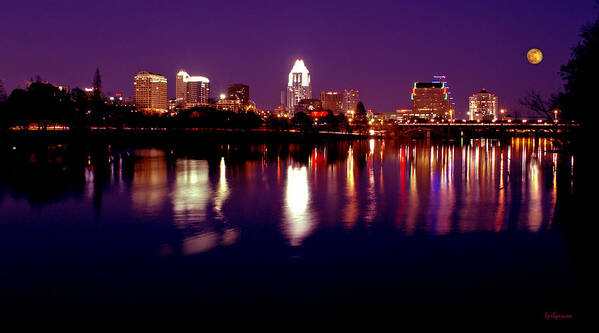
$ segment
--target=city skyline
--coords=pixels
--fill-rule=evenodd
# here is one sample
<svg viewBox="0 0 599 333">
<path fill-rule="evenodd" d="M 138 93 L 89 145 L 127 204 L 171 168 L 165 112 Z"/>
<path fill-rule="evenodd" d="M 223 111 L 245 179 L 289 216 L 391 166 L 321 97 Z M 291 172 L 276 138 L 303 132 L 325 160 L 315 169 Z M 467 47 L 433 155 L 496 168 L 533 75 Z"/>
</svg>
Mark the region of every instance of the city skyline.
<svg viewBox="0 0 599 333">
<path fill-rule="evenodd" d="M 284 84 L 289 67 L 295 59 L 302 58 L 310 65 L 314 93 L 351 87 L 359 90 L 366 107 L 377 112 L 392 112 L 410 105 L 409 92 L 414 81 L 426 81 L 437 72 L 450 76 L 455 99 L 457 116 L 465 117 L 471 92 L 480 87 L 487 87 L 501 97 L 501 104 L 511 112 L 522 108 L 517 101 L 529 90 L 536 89 L 546 96 L 559 90 L 562 82 L 557 74 L 561 65 L 565 64 L 576 41 L 580 26 L 592 18 L 594 0 L 572 3 L 565 1 L 531 1 L 524 4 L 508 1 L 497 4 L 481 4 L 470 0 L 456 5 L 438 1 L 425 5 L 403 3 L 377 2 L 375 6 L 363 7 L 359 3 L 347 2 L 349 8 L 342 8 L 335 4 L 319 4 L 322 8 L 333 12 L 332 17 L 314 12 L 312 32 L 292 40 L 284 39 L 297 29 L 278 14 L 305 15 L 306 8 L 290 13 L 290 6 L 283 4 L 267 5 L 263 2 L 195 5 L 211 13 L 204 21 L 197 23 L 197 29 L 213 29 L 215 36 L 202 43 L 181 42 L 182 47 L 175 49 L 165 47 L 151 54 L 146 54 L 147 46 L 141 45 L 151 37 L 132 38 L 130 34 L 138 32 L 134 24 L 144 17 L 158 18 L 177 6 L 169 4 L 151 4 L 137 8 L 136 1 L 119 3 L 119 11 L 109 10 L 110 4 L 84 6 L 91 12 L 102 13 L 90 19 L 84 11 L 73 19 L 73 9 L 66 0 L 50 5 L 7 5 L 0 28 L 8 32 L 22 16 L 44 11 L 40 22 L 15 32 L 16 37 L 6 41 L 6 47 L 13 51 L 0 55 L 0 60 L 5 64 L 0 73 L 7 91 L 24 86 L 24 82 L 38 74 L 45 80 L 77 87 L 90 86 L 94 69 L 99 66 L 102 73 L 103 89 L 108 92 L 122 92 L 126 96 L 133 96 L 131 77 L 143 70 L 160 73 L 174 83 L 174 73 L 182 67 L 193 73 L 211 78 L 212 98 L 226 92 L 228 84 L 242 82 L 252 87 L 253 99 L 259 107 L 273 110 L 279 104 L 281 88 Z M 148 28 L 155 41 L 178 41 L 177 28 L 189 28 L 185 22 L 174 21 L 165 14 L 164 22 Z M 540 48 L 546 57 L 538 66 L 526 62 L 526 52 L 531 48 Z M 468 24 L 458 23 L 479 13 L 493 11 L 499 19 L 495 21 L 470 20 Z M 364 24 L 357 25 L 344 22 L 341 17 L 359 17 L 362 11 Z M 440 37 L 424 42 L 423 36 L 437 31 Z M 247 50 L 250 45 L 261 52 L 232 52 L 232 49 Z M 247 38 L 230 43 L 228 38 L 240 34 Z M 175 96 L 175 84 L 168 86 L 168 97 Z M 223 15 L 226 8 L 235 9 L 234 15 Z M 100 24 L 104 18 L 114 23 L 109 27 Z M 73 22 L 61 23 L 64 16 L 71 18 Z M 134 7 L 140 13 L 129 18 Z M 337 39 L 328 38 L 329 33 L 336 33 Z M 54 28 L 38 31 L 42 25 Z M 40 61 L 39 54 L 44 54 L 48 59 Z M 542 13 L 537 10 L 542 4 L 544 9 Z M 418 24 L 425 18 L 426 25 Z"/>
<path fill-rule="evenodd" d="M 318 323 L 320 327 L 391 327 L 399 322 L 420 322 L 434 318 L 450 325 L 468 322 L 508 322 L 588 321 L 589 262 L 586 238 L 594 215 L 590 139 L 597 123 L 595 81 L 599 74 L 599 0 L 411 1 L 407 0 L 201 1 L 183 0 L 27 1 L 4 0 L 0 12 L 0 30 L 4 32 L 0 57 L 0 169 L 0 293 L 5 317 L 21 326 L 153 326 L 162 321 L 169 327 L 238 323 L 249 327 L 271 323 L 289 325 Z"/>
</svg>

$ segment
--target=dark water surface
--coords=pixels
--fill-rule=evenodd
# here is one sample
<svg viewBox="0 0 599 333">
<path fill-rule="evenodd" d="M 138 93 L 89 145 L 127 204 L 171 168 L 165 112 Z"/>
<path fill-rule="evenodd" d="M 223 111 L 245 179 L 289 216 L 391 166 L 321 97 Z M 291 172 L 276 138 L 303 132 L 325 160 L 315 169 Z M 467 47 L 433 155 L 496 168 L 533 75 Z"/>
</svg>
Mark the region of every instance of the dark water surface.
<svg viewBox="0 0 599 333">
<path fill-rule="evenodd" d="M 567 177 L 573 172 L 573 158 L 555 153 L 548 139 L 517 138 L 504 142 L 483 139 L 464 142 L 386 141 L 374 140 L 320 144 L 209 144 L 200 142 L 174 146 L 137 147 L 56 145 L 46 146 L 9 145 L 4 148 L 0 184 L 0 301 L 15 313 L 41 313 L 62 317 L 175 316 L 194 321 L 215 317 L 300 320 L 317 318 L 333 320 L 401 320 L 418 317 L 504 320 L 509 319 L 542 320 L 546 312 L 572 313 L 575 309 L 576 281 L 570 251 L 560 229 L 558 197 L 573 191 Z"/>
</svg>

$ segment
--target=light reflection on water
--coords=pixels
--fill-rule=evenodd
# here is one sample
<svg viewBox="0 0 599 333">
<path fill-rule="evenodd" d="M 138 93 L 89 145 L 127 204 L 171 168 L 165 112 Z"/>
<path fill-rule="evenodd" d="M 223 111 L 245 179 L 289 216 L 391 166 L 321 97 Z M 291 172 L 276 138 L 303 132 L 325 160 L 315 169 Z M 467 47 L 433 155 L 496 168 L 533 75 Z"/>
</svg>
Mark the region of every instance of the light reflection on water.
<svg viewBox="0 0 599 333">
<path fill-rule="evenodd" d="M 405 142 L 376 140 L 334 143 L 305 147 L 301 145 L 228 145 L 199 157 L 173 154 L 171 150 L 144 149 L 114 154 L 132 154 L 136 157 L 130 172 L 123 165 L 123 157 L 109 157 L 109 186 L 129 194 L 131 202 L 121 204 L 141 218 L 154 218 L 172 221 L 173 226 L 182 232 L 181 252 L 185 254 L 204 252 L 219 246 L 234 244 L 244 231 L 258 225 L 274 225 L 291 246 L 299 246 L 317 230 L 323 228 L 372 228 L 392 226 L 409 236 L 418 233 L 438 235 L 479 231 L 498 232 L 509 230 L 538 231 L 551 228 L 557 196 L 557 173 L 558 157 L 548 139 L 515 138 L 506 143 L 490 140 L 472 140 L 463 144 L 416 141 Z M 86 197 L 94 197 L 98 187 L 97 171 L 90 161 L 84 171 Z M 109 190 L 102 195 L 112 195 Z"/>
<path fill-rule="evenodd" d="M 287 171 L 287 185 L 286 183 L 284 226 L 285 233 L 289 241 L 292 246 L 298 246 L 309 234 L 313 226 L 314 221 L 313 212 L 309 209 L 310 197 L 310 191 L 308 183 L 308 176 L 306 166 L 296 167 L 289 165 Z"/>
<path fill-rule="evenodd" d="M 171 201 L 173 213 L 173 219 L 176 226 L 183 231 L 184 236 L 181 247 L 182 253 L 187 255 L 205 252 L 214 248 L 219 245 L 227 246 L 234 244 L 237 240 L 239 232 L 237 228 L 230 227 L 226 223 L 226 217 L 223 213 L 223 206 L 229 194 L 229 189 L 227 181 L 225 159 L 221 158 L 218 167 L 218 181 L 215 186 L 211 186 L 209 173 L 210 168 L 207 161 L 187 158 L 176 159 L 175 168 L 175 179 L 171 197 Z"/>
<path fill-rule="evenodd" d="M 89 303 L 99 304 L 97 309 L 138 307 L 144 316 L 168 304 L 178 313 L 206 314 L 206 308 L 234 317 L 233 307 L 247 313 L 248 303 L 262 313 L 275 313 L 254 303 L 258 301 L 291 314 L 305 307 L 324 313 L 330 309 L 356 309 L 355 315 L 363 316 L 364 304 L 373 305 L 377 316 L 388 310 L 396 314 L 414 308 L 428 315 L 433 308 L 445 313 L 450 302 L 461 312 L 477 309 L 497 313 L 520 304 L 524 319 L 539 308 L 541 314 L 561 302 L 576 304 L 576 248 L 564 235 L 573 174 L 571 157 L 555 153 L 549 140 L 522 138 L 509 141 L 481 140 L 454 142 L 371 140 L 317 144 L 241 144 L 163 145 L 145 149 L 125 147 L 81 146 L 50 150 L 44 145 L 9 150 L 0 176 L 0 234 L 6 283 L 2 295 L 9 295 L 8 302 L 33 308 L 28 300 L 39 299 L 62 312 L 71 307 L 90 309 Z"/>
<path fill-rule="evenodd" d="M 146 214 L 152 214 L 157 212 L 162 209 L 162 205 L 167 201 L 168 191 L 168 186 L 167 171 L 164 152 L 156 149 L 142 149 L 135 152 L 137 159 L 134 168 L 133 178 L 131 192 L 133 208 Z"/>
<path fill-rule="evenodd" d="M 172 196 L 173 218 L 175 223 L 178 227 L 185 228 L 195 227 L 194 225 L 205 221 L 207 216 L 207 206 L 213 194 L 208 175 L 208 162 L 203 160 L 181 159 L 176 161 L 174 187 Z"/>
</svg>

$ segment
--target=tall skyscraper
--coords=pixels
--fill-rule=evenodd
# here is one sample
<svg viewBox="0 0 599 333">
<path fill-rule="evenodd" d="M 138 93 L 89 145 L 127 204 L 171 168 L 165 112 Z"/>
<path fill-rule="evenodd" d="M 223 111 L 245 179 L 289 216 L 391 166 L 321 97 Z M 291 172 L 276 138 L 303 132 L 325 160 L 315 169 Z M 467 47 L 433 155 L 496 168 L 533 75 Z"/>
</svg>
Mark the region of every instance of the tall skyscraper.
<svg viewBox="0 0 599 333">
<path fill-rule="evenodd" d="M 176 76 L 176 96 L 175 96 L 177 103 L 184 104 L 185 102 L 187 87 L 186 80 L 189 76 L 189 75 L 185 70 L 181 69 L 179 71 Z"/>
<path fill-rule="evenodd" d="M 320 94 L 320 99 L 322 103 L 322 109 L 335 112 L 335 113 L 339 113 L 343 112 L 343 106 L 344 94 L 339 92 L 327 91 L 322 91 Z"/>
<path fill-rule="evenodd" d="M 343 104 L 343 108 L 344 112 L 346 112 L 348 116 L 352 117 L 356 110 L 358 104 L 360 100 L 359 95 L 359 90 L 355 89 L 344 89 Z"/>
<path fill-rule="evenodd" d="M 438 118 L 447 119 L 453 118 L 454 114 L 454 110 L 447 83 L 444 76 L 435 76 L 433 82 L 415 82 L 413 87 L 411 96 L 412 104 L 412 115 L 428 119 Z"/>
<path fill-rule="evenodd" d="M 134 78 L 134 94 L 135 104 L 138 110 L 145 112 L 167 112 L 168 108 L 167 101 L 167 80 L 165 76 L 144 71 L 140 71 Z"/>
<path fill-rule="evenodd" d="M 287 108 L 292 115 L 300 101 L 304 99 L 311 99 L 311 88 L 310 75 L 308 70 L 302 59 L 297 59 L 288 76 L 287 97 Z"/>
<path fill-rule="evenodd" d="M 176 90 L 176 99 L 178 104 L 187 108 L 198 106 L 207 105 L 210 97 L 210 82 L 208 78 L 201 76 L 190 76 L 185 70 L 181 70 L 177 73 Z"/>
<path fill-rule="evenodd" d="M 453 119 L 455 116 L 455 103 L 451 88 L 448 83 L 447 80 L 446 76 L 442 75 L 435 75 L 437 76 L 433 76 L 433 81 L 434 83 L 438 82 L 442 83 L 445 87 L 447 94 L 446 104 L 446 108 L 447 108 L 449 113 L 447 117 L 449 119 Z"/>
<path fill-rule="evenodd" d="M 469 97 L 469 110 L 468 115 L 470 120 L 476 120 L 489 121 L 493 120 L 497 118 L 498 100 L 497 96 L 488 92 L 484 87 L 480 92 Z"/>
<path fill-rule="evenodd" d="M 249 105 L 250 95 L 250 93 L 249 86 L 244 84 L 233 84 L 228 86 L 228 96 L 229 98 L 236 97 L 238 98 L 241 104 L 241 105 L 245 106 Z"/>
</svg>

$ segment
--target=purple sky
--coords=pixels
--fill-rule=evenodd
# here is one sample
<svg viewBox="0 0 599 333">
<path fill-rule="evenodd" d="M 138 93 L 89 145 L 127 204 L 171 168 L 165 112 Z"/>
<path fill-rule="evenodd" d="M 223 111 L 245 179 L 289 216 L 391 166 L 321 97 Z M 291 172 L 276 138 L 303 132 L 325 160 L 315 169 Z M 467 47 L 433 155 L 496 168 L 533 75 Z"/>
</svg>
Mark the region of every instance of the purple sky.
<svg viewBox="0 0 599 333">
<path fill-rule="evenodd" d="M 166 75 L 169 81 L 169 96 L 173 96 L 176 70 L 183 67 L 192 75 L 206 75 L 211 79 L 213 97 L 226 90 L 226 84 L 241 82 L 251 85 L 251 97 L 260 107 L 273 108 L 277 105 L 288 74 L 296 58 L 304 58 L 311 73 L 314 98 L 324 89 L 358 88 L 366 107 L 378 112 L 389 112 L 410 106 L 409 96 L 413 82 L 431 80 L 433 75 L 443 73 L 447 76 L 455 97 L 459 116 L 467 107 L 467 97 L 484 87 L 498 95 L 501 106 L 512 110 L 520 108 L 517 100 L 532 88 L 547 94 L 560 88 L 559 67 L 566 62 L 582 25 L 596 17 L 595 0 L 533 0 L 375 1 L 281 1 L 160 1 L 156 0 L 114 1 L 19 1 L 7 0 L 0 5 L 0 28 L 2 32 L 0 59 L 0 76 L 7 90 L 24 86 L 24 82 L 37 74 L 52 83 L 83 87 L 90 86 L 96 66 L 100 66 L 104 90 L 132 95 L 134 75 L 142 69 Z M 543 49 L 545 61 L 535 66 L 526 63 L 525 52 L 532 47 Z"/>
</svg>

